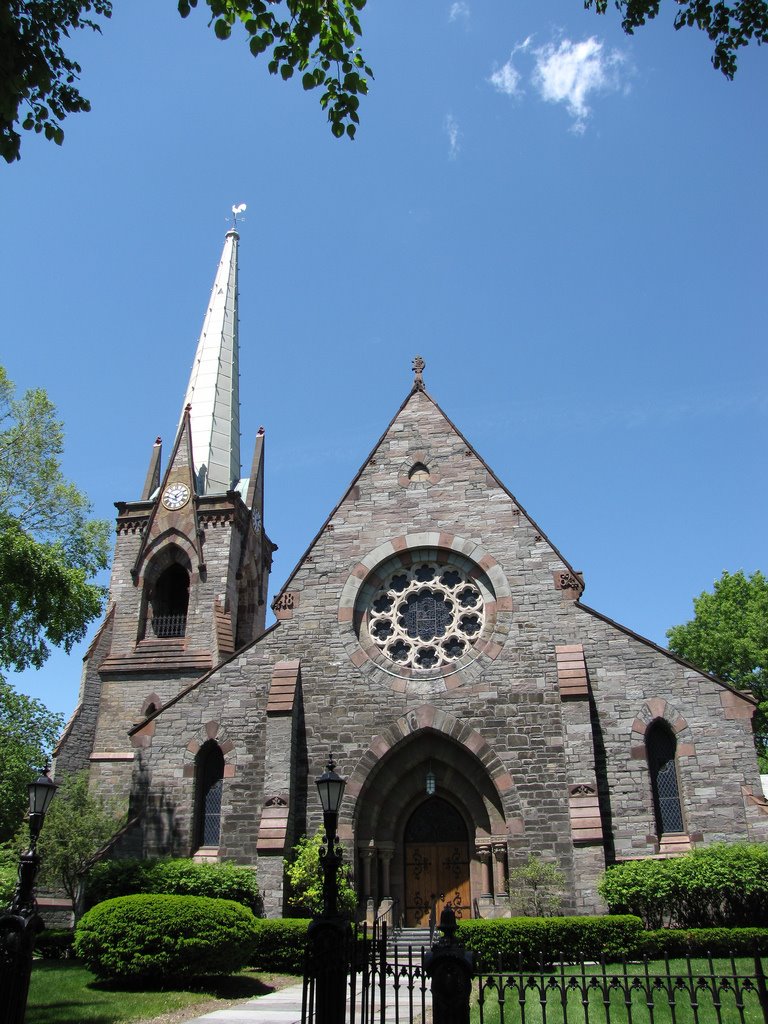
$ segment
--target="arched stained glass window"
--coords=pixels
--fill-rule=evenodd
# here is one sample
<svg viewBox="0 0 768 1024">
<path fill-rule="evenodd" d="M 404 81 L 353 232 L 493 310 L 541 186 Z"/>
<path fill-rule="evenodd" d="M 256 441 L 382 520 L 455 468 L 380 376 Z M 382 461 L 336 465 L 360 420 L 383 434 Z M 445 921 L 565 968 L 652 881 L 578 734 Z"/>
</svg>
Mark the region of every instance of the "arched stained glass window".
<svg viewBox="0 0 768 1024">
<path fill-rule="evenodd" d="M 676 739 L 670 727 L 663 720 L 657 720 L 651 724 L 646 733 L 646 748 L 650 773 L 657 832 L 659 837 L 669 833 L 681 833 L 685 831 L 681 807 L 676 762 Z"/>
<path fill-rule="evenodd" d="M 196 762 L 196 787 L 195 842 L 197 847 L 210 846 L 218 846 L 220 838 L 221 812 L 224 763 L 224 756 L 218 744 L 211 740 L 202 745 L 197 755 Z"/>
</svg>

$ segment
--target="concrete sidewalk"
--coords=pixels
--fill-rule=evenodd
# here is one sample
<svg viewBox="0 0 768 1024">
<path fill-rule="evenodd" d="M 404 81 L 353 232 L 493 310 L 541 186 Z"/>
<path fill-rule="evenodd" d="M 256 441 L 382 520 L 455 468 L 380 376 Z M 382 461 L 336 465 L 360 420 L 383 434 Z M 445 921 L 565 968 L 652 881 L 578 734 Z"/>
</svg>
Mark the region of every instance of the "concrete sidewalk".
<svg viewBox="0 0 768 1024">
<path fill-rule="evenodd" d="M 229 1008 L 215 1011 L 189 1020 L 186 1024 L 298 1024 L 301 1020 L 302 984 L 298 983 Z M 407 1007 L 407 987 L 402 980 L 397 986 L 399 990 L 396 994 L 392 978 L 387 977 L 385 1020 L 388 1024 L 397 1020 L 411 1020 Z M 425 1000 L 426 1020 L 431 1020 L 431 992 L 427 991 Z M 360 1006 L 361 993 L 357 992 L 355 1020 L 361 1020 Z M 420 1020 L 421 1003 L 419 995 L 415 1008 L 414 1021 Z M 374 1019 L 379 1020 L 378 997 L 377 991 Z M 398 995 L 400 1006 L 396 1009 Z"/>
<path fill-rule="evenodd" d="M 244 1003 L 226 1009 L 218 1010 L 192 1019 L 186 1024 L 295 1024 L 301 1020 L 302 984 L 300 983 L 249 1000 Z"/>
</svg>

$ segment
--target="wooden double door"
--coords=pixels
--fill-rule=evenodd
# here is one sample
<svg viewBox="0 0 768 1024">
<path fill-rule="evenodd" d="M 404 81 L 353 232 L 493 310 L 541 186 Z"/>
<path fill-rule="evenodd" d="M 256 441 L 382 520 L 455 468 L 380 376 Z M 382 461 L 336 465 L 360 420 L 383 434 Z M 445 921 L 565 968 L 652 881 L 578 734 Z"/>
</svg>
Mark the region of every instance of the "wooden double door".
<svg viewBox="0 0 768 1024">
<path fill-rule="evenodd" d="M 448 802 L 434 795 L 419 806 L 409 820 L 405 830 L 405 927 L 429 927 L 433 905 L 437 922 L 444 906 L 450 903 L 458 919 L 471 917 L 467 828 L 458 811 Z"/>
</svg>

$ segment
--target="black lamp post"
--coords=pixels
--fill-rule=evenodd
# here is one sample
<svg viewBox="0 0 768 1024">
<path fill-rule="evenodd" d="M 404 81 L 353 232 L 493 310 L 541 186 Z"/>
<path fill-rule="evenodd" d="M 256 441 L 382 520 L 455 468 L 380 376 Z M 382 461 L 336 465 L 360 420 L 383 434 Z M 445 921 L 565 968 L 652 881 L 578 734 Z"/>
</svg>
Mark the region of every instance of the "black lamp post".
<svg viewBox="0 0 768 1024">
<path fill-rule="evenodd" d="M 42 927 L 34 894 L 34 884 L 41 861 L 36 851 L 38 838 L 48 809 L 57 787 L 48 776 L 46 768 L 37 780 L 29 784 L 29 806 L 28 817 L 31 847 L 21 855 L 16 889 L 8 911 L 0 915 L 0 1020 L 7 1024 L 23 1024 L 25 1015 L 35 937 Z"/>
<path fill-rule="evenodd" d="M 347 780 L 339 776 L 335 770 L 336 765 L 331 757 L 324 773 L 315 780 L 323 810 L 325 837 L 325 846 L 320 853 L 323 876 L 323 918 L 335 918 L 338 914 L 338 870 L 342 862 L 342 855 L 337 836 L 338 814 Z"/>
<path fill-rule="evenodd" d="M 325 846 L 319 851 L 323 878 L 323 912 L 311 923 L 309 931 L 312 971 L 315 983 L 316 1024 L 343 1024 L 346 1012 L 346 985 L 347 975 L 346 942 L 349 930 L 348 923 L 338 914 L 338 872 L 343 858 L 337 835 L 338 814 L 346 783 L 335 771 L 336 766 L 331 756 L 324 774 L 315 779 L 323 811 L 325 834 Z"/>
</svg>

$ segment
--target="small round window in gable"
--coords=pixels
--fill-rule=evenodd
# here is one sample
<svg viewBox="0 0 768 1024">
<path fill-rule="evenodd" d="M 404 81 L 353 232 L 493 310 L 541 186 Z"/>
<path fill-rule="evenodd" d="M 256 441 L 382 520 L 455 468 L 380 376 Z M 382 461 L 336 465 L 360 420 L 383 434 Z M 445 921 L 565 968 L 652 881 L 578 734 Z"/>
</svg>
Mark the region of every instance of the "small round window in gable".
<svg viewBox="0 0 768 1024">
<path fill-rule="evenodd" d="M 430 473 L 428 468 L 423 462 L 416 462 L 411 468 L 408 474 L 409 481 L 418 482 L 428 481 L 430 477 Z"/>
</svg>

